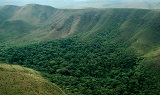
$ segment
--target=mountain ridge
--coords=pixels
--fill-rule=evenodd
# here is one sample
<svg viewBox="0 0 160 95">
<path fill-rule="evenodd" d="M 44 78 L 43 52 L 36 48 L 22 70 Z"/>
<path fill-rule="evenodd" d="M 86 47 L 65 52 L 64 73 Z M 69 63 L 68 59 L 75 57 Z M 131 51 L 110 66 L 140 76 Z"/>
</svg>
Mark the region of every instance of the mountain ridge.
<svg viewBox="0 0 160 95">
<path fill-rule="evenodd" d="M 158 2 L 128 2 L 126 3 L 115 3 L 111 4 L 113 3 L 109 4 L 103 4 L 105 3 L 100 4 L 102 3 L 96 4 L 86 4 L 77 6 L 67 7 L 69 9 L 78 9 L 93 8 L 129 8 L 144 9 L 160 9 L 160 6 Z"/>
<path fill-rule="evenodd" d="M 157 8 L 157 10 L 139 9 L 105 9 L 81 9 L 77 10 L 71 9 L 57 9 L 49 6 L 43 6 L 35 4 L 30 4 L 23 7 L 17 7 L 11 8 L 16 11 L 14 11 L 0 23 L 0 29 L 1 39 L 3 38 L 4 39 L 0 42 L 6 44 L 4 43 L 12 44 L 17 43 L 17 42 L 21 44 L 26 43 L 43 41 L 47 40 L 51 40 L 60 38 L 64 38 L 79 34 L 83 34 L 87 37 L 94 36 L 93 34 L 97 35 L 102 33 L 104 30 L 104 33 L 109 33 L 109 30 L 113 35 L 115 33 L 114 32 L 111 31 L 117 31 L 115 34 L 118 33 L 118 34 L 115 38 L 115 40 L 120 41 L 121 38 L 121 42 L 126 41 L 131 44 L 131 48 L 134 48 L 141 51 L 138 51 L 143 54 L 144 53 L 150 49 L 152 50 L 152 47 L 158 47 L 160 39 L 158 38 L 159 34 L 159 23 L 158 21 L 160 12 Z M 6 27 L 6 30 L 4 26 L 12 26 L 10 22 L 14 22 L 20 25 L 18 29 L 16 26 L 10 27 Z M 9 31 L 14 31 L 16 28 L 17 35 L 8 35 Z M 28 34 L 22 35 L 21 36 L 21 31 L 23 34 L 23 31 L 31 31 L 29 32 L 25 32 Z M 142 43 L 144 47 L 145 46 L 146 46 L 146 50 L 140 47 Z M 6 6 L 0 10 L 5 11 Z M 5 16 L 5 14 L 0 14 L 0 16 Z M 14 40 L 10 40 L 11 38 L 16 39 Z M 156 40 L 153 39 L 156 38 Z M 154 44 L 151 43 L 156 43 Z"/>
</svg>

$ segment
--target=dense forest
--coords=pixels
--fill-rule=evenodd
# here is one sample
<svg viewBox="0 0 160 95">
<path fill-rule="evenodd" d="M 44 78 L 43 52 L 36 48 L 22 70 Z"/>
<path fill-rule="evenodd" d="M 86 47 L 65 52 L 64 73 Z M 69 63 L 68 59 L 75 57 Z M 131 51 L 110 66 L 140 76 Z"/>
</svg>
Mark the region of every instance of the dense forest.
<svg viewBox="0 0 160 95">
<path fill-rule="evenodd" d="M 37 70 L 42 72 L 42 75 L 47 78 L 52 82 L 58 85 L 69 95 L 152 95 L 156 95 L 160 94 L 157 86 L 155 77 L 152 77 L 151 72 L 148 67 L 143 65 L 144 58 L 140 57 L 133 52 L 125 50 L 127 45 L 120 43 L 112 43 L 104 41 L 103 37 L 101 38 L 94 38 L 93 40 L 86 42 L 78 40 L 78 36 L 68 38 L 64 39 L 58 39 L 53 41 L 43 42 L 25 46 L 17 47 L 9 47 L 1 46 L 0 51 L 0 61 L 12 64 L 17 64 Z"/>
</svg>

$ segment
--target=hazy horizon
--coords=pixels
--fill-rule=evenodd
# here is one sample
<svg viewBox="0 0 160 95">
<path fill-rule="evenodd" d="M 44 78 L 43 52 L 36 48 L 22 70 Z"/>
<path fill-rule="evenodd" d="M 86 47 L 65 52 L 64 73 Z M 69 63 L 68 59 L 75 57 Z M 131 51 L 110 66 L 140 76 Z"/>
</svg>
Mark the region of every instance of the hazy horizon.
<svg viewBox="0 0 160 95">
<path fill-rule="evenodd" d="M 151 0 L 153 1 L 149 0 L 44 0 L 46 1 L 42 0 L 20 0 L 22 1 L 18 0 L 1 0 L 0 2 L 0 6 L 9 5 L 15 5 L 22 6 L 24 5 L 33 3 L 38 4 L 47 5 L 52 6 L 58 8 L 63 8 L 73 6 L 75 6 L 87 4 L 95 4 L 99 3 L 104 4 L 112 4 L 119 3 L 134 2 L 160 2 L 160 0 Z"/>
</svg>

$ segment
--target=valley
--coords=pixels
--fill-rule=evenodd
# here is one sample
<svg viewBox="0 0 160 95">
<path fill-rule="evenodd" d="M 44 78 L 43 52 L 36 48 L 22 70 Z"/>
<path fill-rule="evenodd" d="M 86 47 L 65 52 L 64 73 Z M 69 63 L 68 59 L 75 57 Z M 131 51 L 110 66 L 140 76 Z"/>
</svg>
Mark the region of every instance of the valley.
<svg viewBox="0 0 160 95">
<path fill-rule="evenodd" d="M 160 70 L 159 66 L 160 58 L 160 22 L 159 24 L 160 16 L 160 9 L 132 9 L 122 8 L 100 9 L 59 9 L 48 6 L 33 4 L 29 4 L 24 6 L 16 6 L 10 5 L 0 8 L 0 61 L 4 63 L 15 64 L 36 70 L 40 72 L 40 75 L 59 86 L 68 95 L 143 95 L 151 95 L 160 94 L 160 84 L 159 79 L 160 77 L 158 73 Z"/>
</svg>

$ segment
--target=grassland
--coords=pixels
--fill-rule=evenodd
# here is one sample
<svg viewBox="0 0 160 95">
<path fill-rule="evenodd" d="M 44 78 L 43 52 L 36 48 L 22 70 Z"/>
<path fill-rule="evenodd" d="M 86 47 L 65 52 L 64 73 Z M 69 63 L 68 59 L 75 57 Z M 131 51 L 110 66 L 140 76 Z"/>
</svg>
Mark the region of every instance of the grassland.
<svg viewBox="0 0 160 95">
<path fill-rule="evenodd" d="M 31 69 L 23 67 L 16 65 L 12 65 L 2 64 L 1 62 L 0 67 L 0 95 L 65 95 L 64 93 L 59 87 L 52 83 L 46 80 L 40 76 L 40 73 Z"/>
</svg>

